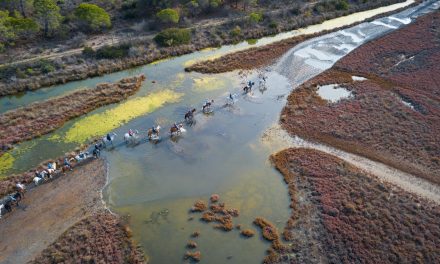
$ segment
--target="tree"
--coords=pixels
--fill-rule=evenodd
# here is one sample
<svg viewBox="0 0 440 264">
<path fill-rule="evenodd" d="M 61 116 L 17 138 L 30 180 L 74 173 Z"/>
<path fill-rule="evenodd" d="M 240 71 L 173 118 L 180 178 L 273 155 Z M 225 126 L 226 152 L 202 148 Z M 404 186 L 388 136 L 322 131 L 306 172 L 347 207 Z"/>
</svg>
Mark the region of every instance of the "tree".
<svg viewBox="0 0 440 264">
<path fill-rule="evenodd" d="M 93 4 L 89 4 L 83 3 L 76 8 L 74 13 L 79 22 L 86 25 L 90 29 L 93 31 L 97 31 L 101 29 L 111 27 L 111 22 L 109 14 L 105 10 L 98 6 Z"/>
<path fill-rule="evenodd" d="M 5 43 L 6 45 L 8 41 L 15 36 L 15 35 L 12 28 L 8 25 L 9 13 L 8 11 L 1 11 L 0 9 L 0 51 L 3 52 L 5 47 Z"/>
<path fill-rule="evenodd" d="M 189 44 L 191 40 L 191 33 L 189 29 L 174 28 L 170 28 L 162 31 L 154 37 L 154 39 L 159 45 L 164 46 L 176 46 L 184 44 Z"/>
<path fill-rule="evenodd" d="M 176 10 L 168 8 L 166 9 L 164 9 L 158 12 L 156 16 L 162 23 L 171 24 L 176 24 L 178 23 L 180 18 L 179 14 Z"/>
<path fill-rule="evenodd" d="M 48 37 L 50 31 L 53 31 L 59 28 L 62 17 L 60 13 L 60 9 L 54 0 L 34 0 L 34 8 L 35 16 L 43 29 L 44 35 L 46 37 Z"/>
<path fill-rule="evenodd" d="M 17 12 L 14 13 L 14 16 L 9 16 L 9 11 L 0 11 L 0 50 L 4 50 L 5 45 L 13 46 L 16 40 L 20 37 L 29 37 L 35 33 L 39 30 L 38 24 L 30 18 L 24 18 Z"/>
</svg>

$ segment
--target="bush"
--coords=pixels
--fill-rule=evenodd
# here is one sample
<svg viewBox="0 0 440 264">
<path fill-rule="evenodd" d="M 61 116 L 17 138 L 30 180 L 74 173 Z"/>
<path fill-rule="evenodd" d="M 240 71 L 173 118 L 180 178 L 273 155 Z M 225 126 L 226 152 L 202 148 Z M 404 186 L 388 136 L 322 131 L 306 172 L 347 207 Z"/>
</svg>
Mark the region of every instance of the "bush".
<svg viewBox="0 0 440 264">
<path fill-rule="evenodd" d="M 39 63 L 39 64 L 41 72 L 45 74 L 55 71 L 55 67 L 54 66 L 50 61 L 42 60 Z"/>
<path fill-rule="evenodd" d="M 260 22 L 263 21 L 263 15 L 260 13 L 259 13 L 254 12 L 250 14 L 249 17 L 250 22 L 255 24 Z"/>
<path fill-rule="evenodd" d="M 77 19 L 81 24 L 85 24 L 90 30 L 94 31 L 98 31 L 102 29 L 111 27 L 111 22 L 109 14 L 105 10 L 98 6 L 93 4 L 89 4 L 83 3 L 76 8 L 74 13 Z"/>
<path fill-rule="evenodd" d="M 270 27 L 268 28 L 274 29 L 278 28 L 278 23 L 275 21 L 271 21 L 268 26 Z"/>
<path fill-rule="evenodd" d="M 82 52 L 83 55 L 87 57 L 93 57 L 95 55 L 95 51 L 93 50 L 94 49 L 88 46 L 87 46 L 85 47 L 84 48 Z"/>
<path fill-rule="evenodd" d="M 241 35 L 241 28 L 238 26 L 235 27 L 235 28 L 231 30 L 231 36 L 233 37 L 237 37 Z"/>
<path fill-rule="evenodd" d="M 179 14 L 176 10 L 168 8 L 160 11 L 156 14 L 157 18 L 163 23 L 176 24 L 178 23 L 180 18 Z"/>
<path fill-rule="evenodd" d="M 154 37 L 154 39 L 159 45 L 166 46 L 175 46 L 190 43 L 191 39 L 191 33 L 189 29 L 170 28 L 162 31 Z"/>
<path fill-rule="evenodd" d="M 105 46 L 101 48 L 96 51 L 96 57 L 99 59 L 114 59 L 126 57 L 128 54 L 130 46 L 127 44 L 122 44 L 124 45 L 116 46 Z"/>
</svg>

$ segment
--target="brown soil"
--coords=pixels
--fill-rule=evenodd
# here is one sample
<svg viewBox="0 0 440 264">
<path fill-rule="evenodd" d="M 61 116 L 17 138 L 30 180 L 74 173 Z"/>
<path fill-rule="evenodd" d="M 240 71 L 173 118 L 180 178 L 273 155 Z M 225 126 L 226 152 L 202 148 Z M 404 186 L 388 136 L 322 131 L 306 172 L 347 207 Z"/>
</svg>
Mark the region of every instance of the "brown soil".
<svg viewBox="0 0 440 264">
<path fill-rule="evenodd" d="M 82 90 L 60 97 L 40 102 L 33 103 L 28 106 L 6 112 L 0 116 L 0 151 L 10 148 L 12 143 L 14 144 L 46 134 L 60 127 L 69 120 L 92 111 L 102 106 L 119 102 L 136 93 L 145 79 L 145 75 L 135 76 L 136 77 L 125 78 L 113 84 L 108 83 L 98 84 L 95 89 L 88 89 Z"/>
<path fill-rule="evenodd" d="M 426 179 L 439 185 L 440 158 L 440 92 L 439 88 L 440 80 L 440 44 L 438 40 L 440 35 L 440 12 L 435 12 L 420 18 L 408 26 L 362 46 L 343 58 L 331 69 L 307 82 L 291 93 L 281 116 L 281 126 L 293 135 L 298 135 L 307 139 L 325 143 L 337 148 L 375 160 Z M 334 103 L 328 103 L 317 95 L 317 85 L 334 84 L 341 84 L 354 94 L 353 98 Z M 367 81 L 354 81 L 350 78 L 355 75 L 366 77 Z M 403 104 L 402 99 L 413 104 L 414 110 Z"/>
<path fill-rule="evenodd" d="M 291 245 L 280 249 L 272 247 L 265 261 L 269 263 L 278 263 L 282 261 L 293 263 L 438 263 L 440 259 L 440 250 L 438 246 L 440 242 L 440 207 L 389 184 L 381 182 L 376 178 L 337 158 L 319 151 L 308 149 L 288 149 L 270 157 L 275 166 L 283 175 L 285 181 L 288 185 L 293 212 L 282 235 Z"/>
<path fill-rule="evenodd" d="M 20 206 L 11 213 L 2 216 L 0 228 L 0 237 L 5 238 L 0 240 L 1 253 L 0 258 L 0 263 L 25 263 L 35 259 L 34 263 L 58 263 L 63 259 L 64 263 L 76 263 L 80 260 L 87 260 L 91 263 L 103 262 L 108 263 L 122 263 L 124 259 L 142 260 L 142 256 L 130 241 L 128 231 L 123 227 L 119 218 L 111 214 L 104 208 L 101 201 L 100 192 L 106 181 L 106 171 L 104 162 L 100 160 L 94 160 L 77 167 L 72 173 L 28 191 Z"/>
</svg>

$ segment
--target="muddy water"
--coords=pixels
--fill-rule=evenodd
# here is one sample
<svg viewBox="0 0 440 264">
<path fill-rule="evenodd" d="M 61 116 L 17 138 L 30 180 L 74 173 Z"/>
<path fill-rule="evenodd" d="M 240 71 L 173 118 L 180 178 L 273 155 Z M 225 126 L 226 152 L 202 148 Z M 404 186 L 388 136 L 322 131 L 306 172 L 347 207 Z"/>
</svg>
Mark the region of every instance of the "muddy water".
<svg viewBox="0 0 440 264">
<path fill-rule="evenodd" d="M 198 240 L 204 263 L 260 263 L 268 244 L 258 236 L 247 240 L 240 237 L 237 230 L 227 233 L 213 229 L 212 225 L 201 223 L 196 215 L 189 214 L 188 210 L 196 199 L 207 200 L 212 193 L 219 193 L 226 205 L 239 209 L 241 214 L 233 223 L 252 228 L 252 220 L 257 216 L 262 216 L 277 224 L 281 230 L 289 214 L 287 191 L 278 173 L 272 169 L 267 159 L 272 149 L 260 140 L 262 133 L 276 120 L 288 94 L 294 86 L 321 72 L 351 50 L 370 39 L 394 29 L 375 23 L 363 23 L 360 28 L 349 29 L 308 41 L 293 49 L 266 73 L 269 81 L 260 87 L 256 72 L 240 77 L 236 72 L 217 75 L 206 75 L 183 72 L 183 67 L 205 57 L 215 57 L 230 51 L 246 47 L 247 43 L 195 53 L 159 63 L 80 82 L 76 85 L 55 87 L 58 94 L 74 90 L 82 86 L 92 86 L 98 82 L 115 80 L 128 75 L 143 73 L 149 77 L 138 94 L 121 104 L 104 107 L 78 119 L 73 120 L 57 131 L 33 141 L 24 143 L 12 151 L 3 165 L 11 164 L 3 173 L 24 170 L 47 158 L 57 156 L 86 141 L 88 137 L 100 135 L 113 130 L 119 135 L 114 148 L 103 153 L 109 163 L 109 183 L 104 192 L 104 196 L 110 207 L 117 212 L 129 215 L 135 239 L 141 243 L 153 263 L 180 263 L 185 250 L 185 245 L 191 233 L 198 230 L 202 233 Z M 195 124 L 180 139 L 170 140 L 163 131 L 164 138 L 158 145 L 143 141 L 135 146 L 125 146 L 120 137 L 130 128 L 139 129 L 145 136 L 145 130 L 156 123 L 167 129 L 173 122 L 181 120 L 185 112 L 191 107 L 199 107 L 204 98 L 215 98 L 215 112 L 208 116 L 198 113 Z M 396 27 L 402 26 L 408 21 L 404 18 L 413 18 L 430 8 L 424 7 L 419 10 L 415 8 L 379 22 Z M 251 95 L 242 95 L 238 88 L 249 79 L 255 81 L 256 87 Z M 12 101 L 3 110 L 40 99 L 29 93 L 16 102 Z M 228 91 L 238 93 L 236 104 L 232 107 L 223 107 Z M 256 45 L 264 44 L 267 38 L 259 41 Z M 271 38 L 276 41 L 284 36 Z"/>
</svg>

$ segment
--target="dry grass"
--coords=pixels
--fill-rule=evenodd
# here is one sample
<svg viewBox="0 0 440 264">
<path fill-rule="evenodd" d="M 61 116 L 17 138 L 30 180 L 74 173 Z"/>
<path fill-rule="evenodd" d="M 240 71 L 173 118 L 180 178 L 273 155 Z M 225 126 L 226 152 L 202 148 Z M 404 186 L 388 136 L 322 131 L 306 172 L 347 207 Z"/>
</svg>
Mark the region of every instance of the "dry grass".
<svg viewBox="0 0 440 264">
<path fill-rule="evenodd" d="M 292 235 L 287 239 L 293 243 L 290 250 L 294 252 L 294 262 L 313 262 L 311 259 L 332 263 L 436 263 L 440 261 L 440 250 L 437 245 L 440 241 L 440 207 L 406 192 L 393 186 L 382 182 L 351 165 L 337 158 L 318 151 L 307 149 L 289 149 L 272 156 L 272 161 L 276 167 L 283 175 L 289 186 L 289 194 L 296 203 L 300 214 L 293 212 L 292 217 L 294 224 L 285 228 Z M 269 257 L 276 264 L 287 257 L 282 250 L 271 249 Z M 305 225 L 313 214 L 316 214 L 318 219 L 312 221 L 311 225 Z M 310 251 L 310 247 L 316 247 L 320 250 Z M 313 213 L 302 213 L 311 210 Z"/>
</svg>

